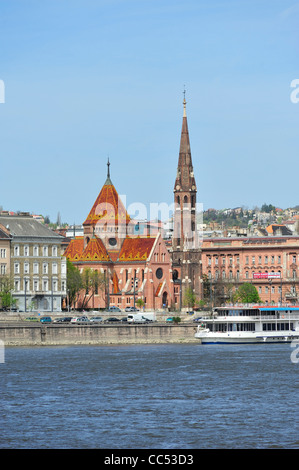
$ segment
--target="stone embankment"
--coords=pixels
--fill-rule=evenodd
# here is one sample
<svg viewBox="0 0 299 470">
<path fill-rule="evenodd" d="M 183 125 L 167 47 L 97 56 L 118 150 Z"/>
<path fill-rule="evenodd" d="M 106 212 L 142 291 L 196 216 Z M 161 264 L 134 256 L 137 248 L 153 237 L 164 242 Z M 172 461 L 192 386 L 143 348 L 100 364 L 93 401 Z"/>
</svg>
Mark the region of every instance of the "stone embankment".
<svg viewBox="0 0 299 470">
<path fill-rule="evenodd" d="M 137 325 L 124 323 L 102 324 L 93 324 L 81 325 L 62 323 L 45 323 L 24 321 L 24 315 L 17 314 L 3 315 L 0 316 L 0 340 L 3 340 L 5 346 L 31 346 L 86 345 L 132 344 L 161 343 L 175 343 L 198 342 L 194 337 L 196 326 L 188 316 L 182 318 L 183 322 L 176 324 L 166 323 L 164 317 L 160 317 L 158 322 Z"/>
<path fill-rule="evenodd" d="M 0 338 L 4 343 L 5 346 L 38 346 L 45 345 L 49 346 L 66 345 L 102 345 L 107 344 L 170 343 L 199 342 L 194 337 L 195 329 L 195 325 L 191 323 L 178 324 L 178 325 L 173 324 L 119 325 L 86 325 L 36 324 L 25 325 L 21 321 L 19 324 L 15 323 L 0 325 Z"/>
</svg>

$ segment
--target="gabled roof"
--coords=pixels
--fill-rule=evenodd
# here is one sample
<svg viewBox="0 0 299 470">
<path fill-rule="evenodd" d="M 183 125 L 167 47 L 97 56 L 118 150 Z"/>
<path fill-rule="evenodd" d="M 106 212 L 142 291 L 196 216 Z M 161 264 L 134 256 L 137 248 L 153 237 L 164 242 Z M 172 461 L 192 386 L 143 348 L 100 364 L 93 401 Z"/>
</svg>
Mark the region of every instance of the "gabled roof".
<svg viewBox="0 0 299 470">
<path fill-rule="evenodd" d="M 106 223 L 106 221 L 109 226 L 109 223 L 117 225 L 122 224 L 128 224 L 130 221 L 130 217 L 127 212 L 116 190 L 109 177 L 108 177 L 97 198 L 83 225 L 96 225 L 99 221 L 102 223 Z"/>
<path fill-rule="evenodd" d="M 73 239 L 72 239 L 66 249 L 64 253 L 64 256 L 68 258 L 71 261 L 79 261 L 84 249 L 84 238 L 82 237 L 77 237 Z"/>
<path fill-rule="evenodd" d="M 119 254 L 118 261 L 146 261 L 150 255 L 151 251 L 157 237 L 143 237 L 129 238 L 129 237 L 125 239 Z"/>
<path fill-rule="evenodd" d="M 91 238 L 83 252 L 80 258 L 80 261 L 111 261 L 109 254 L 108 254 L 104 245 L 101 239 L 95 236 L 94 238 Z"/>
<path fill-rule="evenodd" d="M 101 239 L 95 236 L 96 237 L 91 238 L 84 250 L 84 237 L 77 237 L 70 242 L 64 254 L 70 261 L 89 261 L 108 262 L 112 261 Z"/>
</svg>

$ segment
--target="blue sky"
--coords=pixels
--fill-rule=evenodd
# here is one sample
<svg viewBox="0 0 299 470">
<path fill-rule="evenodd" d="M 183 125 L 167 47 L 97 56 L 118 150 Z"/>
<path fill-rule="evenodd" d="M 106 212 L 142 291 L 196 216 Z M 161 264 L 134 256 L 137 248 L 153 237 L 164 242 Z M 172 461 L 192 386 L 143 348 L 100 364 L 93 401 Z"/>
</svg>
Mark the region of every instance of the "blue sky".
<svg viewBox="0 0 299 470">
<path fill-rule="evenodd" d="M 126 195 L 127 206 L 134 202 L 172 204 L 183 111 L 183 90 L 186 85 L 187 113 L 194 169 L 198 190 L 198 202 L 204 203 L 204 209 L 261 205 L 265 202 L 282 207 L 298 205 L 299 105 L 291 102 L 291 81 L 299 78 L 299 2 L 286 0 L 28 0 L 2 0 L 0 4 L 0 79 L 5 83 L 5 103 L 0 104 L 1 165 L 0 173 L 0 205 L 7 210 L 20 210 L 49 215 L 54 222 L 59 211 L 63 221 L 80 223 L 84 221 L 106 178 L 106 164 L 108 155 L 111 163 L 111 178 L 119 194 Z"/>
</svg>

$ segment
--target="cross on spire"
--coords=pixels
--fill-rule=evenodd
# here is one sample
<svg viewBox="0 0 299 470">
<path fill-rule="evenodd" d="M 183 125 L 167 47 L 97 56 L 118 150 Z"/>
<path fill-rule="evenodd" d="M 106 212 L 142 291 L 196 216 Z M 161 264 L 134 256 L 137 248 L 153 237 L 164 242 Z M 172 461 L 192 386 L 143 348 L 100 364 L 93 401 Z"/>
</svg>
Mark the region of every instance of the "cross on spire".
<svg viewBox="0 0 299 470">
<path fill-rule="evenodd" d="M 183 116 L 186 117 L 186 101 L 185 97 L 186 91 L 185 86 L 184 84 L 184 89 L 183 93 L 184 97 L 183 103 L 184 107 L 184 111 Z"/>
<path fill-rule="evenodd" d="M 107 169 L 107 178 L 110 178 L 110 165 L 109 158 L 108 156 Z"/>
</svg>

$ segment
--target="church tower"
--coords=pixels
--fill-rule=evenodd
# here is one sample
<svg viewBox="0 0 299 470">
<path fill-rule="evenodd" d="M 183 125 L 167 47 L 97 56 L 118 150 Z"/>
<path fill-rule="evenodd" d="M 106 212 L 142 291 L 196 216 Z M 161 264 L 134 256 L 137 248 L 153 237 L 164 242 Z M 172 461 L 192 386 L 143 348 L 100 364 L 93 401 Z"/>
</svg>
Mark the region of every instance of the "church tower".
<svg viewBox="0 0 299 470">
<path fill-rule="evenodd" d="M 173 227 L 172 249 L 173 275 L 174 283 L 180 285 L 180 305 L 183 306 L 185 293 L 188 288 L 192 288 L 198 299 L 201 297 L 200 280 L 200 262 L 201 254 L 197 229 L 196 212 L 196 203 L 197 189 L 193 169 L 190 144 L 187 119 L 185 93 L 184 91 L 183 112 L 183 118 L 181 134 L 178 165 L 174 188 L 174 201 L 175 205 Z"/>
</svg>

